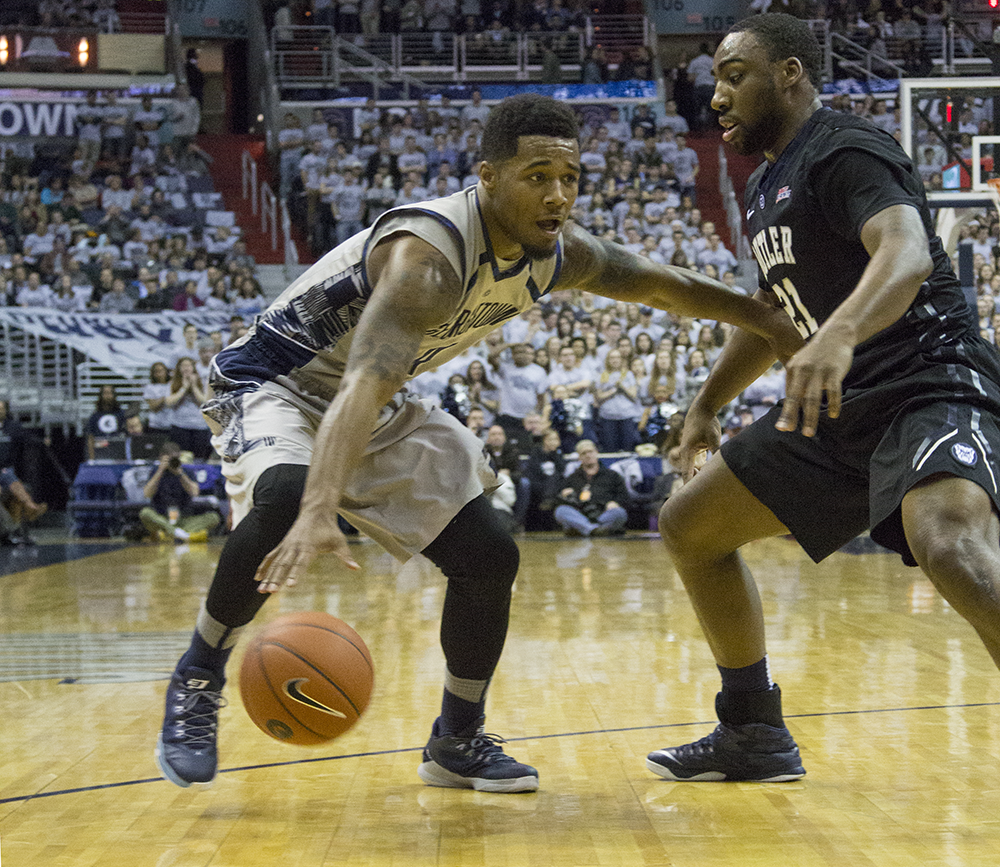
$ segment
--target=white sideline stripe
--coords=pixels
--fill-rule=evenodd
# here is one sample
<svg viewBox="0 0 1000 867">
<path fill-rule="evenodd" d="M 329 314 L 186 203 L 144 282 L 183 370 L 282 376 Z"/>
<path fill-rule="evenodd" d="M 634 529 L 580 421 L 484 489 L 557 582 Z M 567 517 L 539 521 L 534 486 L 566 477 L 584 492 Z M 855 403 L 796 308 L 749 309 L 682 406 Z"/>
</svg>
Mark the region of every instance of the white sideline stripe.
<svg viewBox="0 0 1000 867">
<path fill-rule="evenodd" d="M 933 453 L 943 442 L 955 436 L 959 432 L 957 427 L 953 431 L 945 435 L 935 442 L 920 461 L 915 470 L 918 472 Z"/>
</svg>

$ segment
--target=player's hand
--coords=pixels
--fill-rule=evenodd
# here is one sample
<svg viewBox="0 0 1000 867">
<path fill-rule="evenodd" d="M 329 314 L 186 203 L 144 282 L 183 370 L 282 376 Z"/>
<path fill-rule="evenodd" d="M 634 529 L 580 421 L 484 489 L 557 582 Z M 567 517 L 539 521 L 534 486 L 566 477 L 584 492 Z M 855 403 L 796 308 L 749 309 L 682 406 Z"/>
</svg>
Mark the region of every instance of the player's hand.
<svg viewBox="0 0 1000 867">
<path fill-rule="evenodd" d="M 842 382 L 853 362 L 853 342 L 845 335 L 833 330 L 825 331 L 821 329 L 806 346 L 797 353 L 786 365 L 786 395 L 782 413 L 776 424 L 777 430 L 794 431 L 801 425 L 801 433 L 808 437 L 814 436 L 817 430 L 824 397 L 829 418 L 836 418 L 840 415 Z"/>
<path fill-rule="evenodd" d="M 332 511 L 317 518 L 302 512 L 281 543 L 267 555 L 257 571 L 258 591 L 262 593 L 273 593 L 285 586 L 294 586 L 300 576 L 304 574 L 315 557 L 322 553 L 333 552 L 349 569 L 356 570 L 360 567 L 350 554 L 346 538 L 338 526 L 336 513 Z"/>
<path fill-rule="evenodd" d="M 690 480 L 705 462 L 709 453 L 718 449 L 721 441 L 721 425 L 715 412 L 707 409 L 700 409 L 695 401 L 686 414 L 680 443 L 679 468 L 685 482 Z"/>
</svg>

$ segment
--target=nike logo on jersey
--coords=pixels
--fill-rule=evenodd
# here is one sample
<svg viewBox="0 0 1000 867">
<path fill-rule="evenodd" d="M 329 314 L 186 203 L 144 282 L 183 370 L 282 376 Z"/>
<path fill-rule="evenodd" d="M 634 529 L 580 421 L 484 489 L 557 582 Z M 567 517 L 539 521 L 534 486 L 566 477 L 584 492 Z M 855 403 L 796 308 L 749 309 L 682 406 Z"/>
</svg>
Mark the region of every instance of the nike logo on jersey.
<svg viewBox="0 0 1000 867">
<path fill-rule="evenodd" d="M 749 209 L 746 213 L 746 219 L 749 220 L 755 212 L 756 209 Z"/>
<path fill-rule="evenodd" d="M 308 682 L 308 678 L 294 678 L 285 682 L 283 690 L 289 697 L 298 702 L 327 714 L 343 719 L 348 719 L 345 714 L 337 710 L 333 709 L 306 695 L 301 690 L 299 686 Z"/>
</svg>

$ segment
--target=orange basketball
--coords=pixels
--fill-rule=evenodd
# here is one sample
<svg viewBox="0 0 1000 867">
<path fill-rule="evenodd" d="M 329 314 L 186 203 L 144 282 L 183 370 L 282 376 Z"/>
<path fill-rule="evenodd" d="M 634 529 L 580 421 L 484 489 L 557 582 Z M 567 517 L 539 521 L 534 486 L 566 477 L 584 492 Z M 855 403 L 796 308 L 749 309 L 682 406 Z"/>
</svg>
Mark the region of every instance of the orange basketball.
<svg viewBox="0 0 1000 867">
<path fill-rule="evenodd" d="M 243 704 L 252 721 L 264 732 L 280 741 L 302 745 L 320 744 L 343 734 L 355 724 L 368 705 L 373 687 L 374 673 L 370 654 L 362 638 L 346 623 L 324 612 L 308 612 L 284 615 L 271 622 L 253 638 L 246 650 L 241 666 L 239 684 Z"/>
</svg>

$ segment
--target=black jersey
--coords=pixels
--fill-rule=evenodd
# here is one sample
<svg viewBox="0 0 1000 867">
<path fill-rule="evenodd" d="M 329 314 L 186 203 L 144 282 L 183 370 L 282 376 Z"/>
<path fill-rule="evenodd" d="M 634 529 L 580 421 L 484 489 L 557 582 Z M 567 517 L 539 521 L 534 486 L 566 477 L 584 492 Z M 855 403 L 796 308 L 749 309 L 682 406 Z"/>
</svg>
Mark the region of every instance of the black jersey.
<svg viewBox="0 0 1000 867">
<path fill-rule="evenodd" d="M 918 209 L 927 232 L 933 270 L 907 312 L 898 321 L 856 347 L 853 365 L 844 381 L 844 388 L 864 387 L 892 376 L 923 351 L 962 353 L 961 341 L 978 333 L 975 312 L 969 307 L 939 238 L 934 233 L 922 181 L 904 151 L 893 138 L 864 119 L 823 108 L 816 111 L 773 165 L 766 163 L 755 171 L 748 182 L 745 205 L 752 248 L 760 266 L 760 286 L 775 293 L 805 339 L 815 332 L 856 287 L 870 259 L 860 239 L 865 221 L 889 206 L 908 203 Z"/>
</svg>

